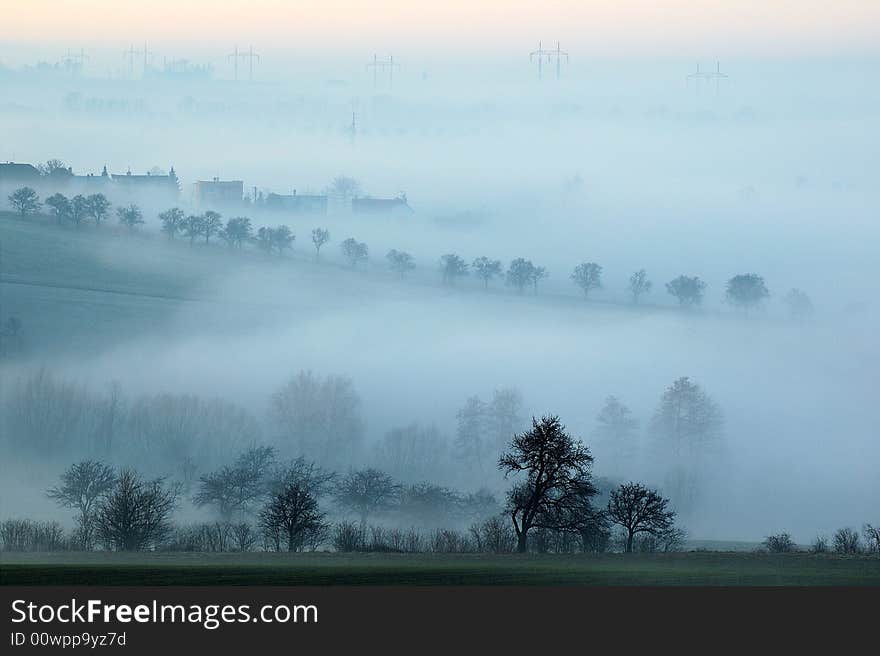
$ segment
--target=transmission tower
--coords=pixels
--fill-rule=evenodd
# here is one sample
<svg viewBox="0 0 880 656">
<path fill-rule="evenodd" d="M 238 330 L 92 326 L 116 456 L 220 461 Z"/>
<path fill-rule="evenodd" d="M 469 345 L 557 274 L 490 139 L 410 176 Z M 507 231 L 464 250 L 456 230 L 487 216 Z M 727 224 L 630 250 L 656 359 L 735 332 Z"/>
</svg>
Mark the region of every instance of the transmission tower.
<svg viewBox="0 0 880 656">
<path fill-rule="evenodd" d="M 144 43 L 143 50 L 135 50 L 133 45 L 126 51 L 123 52 L 123 58 L 128 59 L 130 67 L 130 76 L 134 78 L 134 64 L 136 56 L 143 55 L 143 73 L 146 74 L 147 69 L 150 57 L 155 53 L 149 51 L 146 43 Z"/>
<path fill-rule="evenodd" d="M 566 64 L 569 60 L 569 53 L 561 50 L 560 42 L 557 42 L 556 50 L 544 49 L 540 40 L 539 45 L 537 50 L 531 52 L 529 56 L 531 62 L 537 62 L 538 74 L 538 79 L 541 80 L 543 76 L 543 64 L 555 61 L 556 79 L 559 79 L 561 75 L 561 64 L 564 57 Z"/>
<path fill-rule="evenodd" d="M 88 57 L 82 48 L 79 53 L 74 53 L 68 48 L 67 53 L 63 61 L 65 68 L 73 71 L 82 69 L 84 62 Z"/>
<path fill-rule="evenodd" d="M 232 60 L 234 63 L 234 78 L 237 82 L 239 78 L 238 65 L 239 59 L 246 59 L 248 63 L 249 77 L 249 81 L 253 82 L 253 67 L 254 61 L 260 62 L 261 60 L 260 56 L 253 51 L 253 47 L 250 45 L 247 51 L 239 51 L 238 46 L 235 46 L 233 53 L 229 54 L 226 60 Z"/>
<path fill-rule="evenodd" d="M 377 85 L 377 74 L 380 69 L 383 73 L 388 70 L 388 81 L 389 91 L 393 86 L 393 72 L 395 67 L 400 67 L 399 63 L 394 62 L 393 55 L 388 57 L 387 59 L 380 60 L 377 55 L 374 54 L 373 60 L 366 65 L 368 69 L 372 68 L 373 72 L 373 82 L 374 90 Z"/>
<path fill-rule="evenodd" d="M 710 85 L 714 79 L 716 95 L 719 93 L 721 81 L 730 77 L 720 71 L 720 62 L 716 62 L 716 66 L 714 71 L 701 71 L 699 62 L 697 64 L 696 71 L 686 76 L 686 86 L 689 87 L 692 81 L 699 92 L 701 83 L 704 81 Z"/>
</svg>

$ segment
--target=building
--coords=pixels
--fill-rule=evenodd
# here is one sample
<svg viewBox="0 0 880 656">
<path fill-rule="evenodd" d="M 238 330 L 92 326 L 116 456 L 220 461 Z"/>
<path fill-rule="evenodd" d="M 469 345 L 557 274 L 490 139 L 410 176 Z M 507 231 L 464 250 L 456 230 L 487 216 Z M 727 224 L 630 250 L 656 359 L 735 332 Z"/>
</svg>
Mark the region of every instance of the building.
<svg viewBox="0 0 880 656">
<path fill-rule="evenodd" d="M 369 198 L 356 198 L 352 199 L 352 212 L 356 214 L 412 214 L 414 210 L 408 205 L 405 193 L 398 197 L 391 199 Z"/>
<path fill-rule="evenodd" d="M 173 166 L 167 175 L 160 175 L 149 173 L 142 175 L 135 175 L 129 170 L 124 174 L 112 174 L 114 192 L 121 195 L 158 198 L 175 202 L 179 201 L 180 189 L 179 181 Z"/>
<path fill-rule="evenodd" d="M 286 195 L 271 193 L 266 197 L 265 204 L 266 209 L 277 211 L 283 211 L 298 214 L 319 214 L 324 215 L 327 213 L 328 201 L 328 197 L 324 195 L 297 194 L 295 189 L 292 194 Z"/>
<path fill-rule="evenodd" d="M 7 185 L 34 185 L 38 183 L 41 177 L 38 169 L 30 164 L 7 162 L 5 163 L 0 163 L 0 184 Z"/>
<path fill-rule="evenodd" d="M 223 208 L 241 206 L 243 202 L 244 192 L 243 181 L 239 180 L 225 181 L 215 177 L 212 181 L 196 181 L 193 188 L 193 201 L 196 206 L 208 208 Z"/>
</svg>

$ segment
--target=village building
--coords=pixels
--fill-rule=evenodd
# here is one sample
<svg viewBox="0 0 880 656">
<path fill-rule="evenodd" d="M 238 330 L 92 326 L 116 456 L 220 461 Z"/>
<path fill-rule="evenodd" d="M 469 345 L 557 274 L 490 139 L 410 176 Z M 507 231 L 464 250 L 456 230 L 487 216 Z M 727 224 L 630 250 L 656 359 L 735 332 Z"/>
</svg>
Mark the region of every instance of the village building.
<svg viewBox="0 0 880 656">
<path fill-rule="evenodd" d="M 292 194 L 287 195 L 271 193 L 266 197 L 265 204 L 266 209 L 277 211 L 283 211 L 296 214 L 319 214 L 323 215 L 327 213 L 328 199 L 327 195 L 297 194 L 295 189 Z"/>
<path fill-rule="evenodd" d="M 238 207 L 243 205 L 244 189 L 242 180 L 223 181 L 216 177 L 209 181 L 196 181 L 193 186 L 193 203 L 200 208 L 221 208 Z"/>
<path fill-rule="evenodd" d="M 391 199 L 373 198 L 356 198 L 352 199 L 352 212 L 356 214 L 411 214 L 415 211 L 408 205 L 406 195 L 402 193 L 400 196 Z"/>
</svg>

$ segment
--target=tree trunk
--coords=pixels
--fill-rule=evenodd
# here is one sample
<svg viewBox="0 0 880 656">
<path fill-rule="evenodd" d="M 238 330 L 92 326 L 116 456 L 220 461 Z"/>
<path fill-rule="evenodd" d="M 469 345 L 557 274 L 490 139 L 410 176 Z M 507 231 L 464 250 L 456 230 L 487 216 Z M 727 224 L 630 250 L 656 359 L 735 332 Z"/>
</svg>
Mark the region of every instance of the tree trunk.
<svg viewBox="0 0 880 656">
<path fill-rule="evenodd" d="M 626 545 L 626 550 L 625 548 L 626 553 L 632 553 L 633 549 L 634 532 L 632 530 L 628 530 Z"/>
<path fill-rule="evenodd" d="M 527 531 L 520 532 L 517 537 L 517 549 L 518 553 L 527 553 Z"/>
</svg>

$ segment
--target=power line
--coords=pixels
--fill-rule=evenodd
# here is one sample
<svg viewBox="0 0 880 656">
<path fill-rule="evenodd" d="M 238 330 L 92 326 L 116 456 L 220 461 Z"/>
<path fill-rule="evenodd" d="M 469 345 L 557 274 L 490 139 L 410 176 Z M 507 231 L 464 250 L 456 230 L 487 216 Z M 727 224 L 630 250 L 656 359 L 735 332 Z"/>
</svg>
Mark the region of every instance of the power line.
<svg viewBox="0 0 880 656">
<path fill-rule="evenodd" d="M 709 85 L 714 79 L 716 94 L 720 91 L 720 84 L 723 79 L 729 78 L 729 76 L 721 72 L 720 67 L 720 62 L 716 62 L 716 66 L 714 71 L 701 71 L 699 61 L 695 72 L 686 76 L 686 85 L 688 88 L 693 81 L 697 91 L 699 91 L 701 82 L 704 81 Z"/>
</svg>

